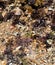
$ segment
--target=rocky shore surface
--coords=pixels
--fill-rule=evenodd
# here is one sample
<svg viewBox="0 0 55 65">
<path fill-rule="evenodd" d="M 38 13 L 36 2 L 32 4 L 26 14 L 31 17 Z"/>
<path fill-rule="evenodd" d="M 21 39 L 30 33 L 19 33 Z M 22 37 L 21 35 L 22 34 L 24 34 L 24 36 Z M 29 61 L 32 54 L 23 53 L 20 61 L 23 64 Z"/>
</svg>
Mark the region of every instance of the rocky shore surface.
<svg viewBox="0 0 55 65">
<path fill-rule="evenodd" d="M 0 65 L 55 65 L 55 0 L 0 0 Z"/>
</svg>

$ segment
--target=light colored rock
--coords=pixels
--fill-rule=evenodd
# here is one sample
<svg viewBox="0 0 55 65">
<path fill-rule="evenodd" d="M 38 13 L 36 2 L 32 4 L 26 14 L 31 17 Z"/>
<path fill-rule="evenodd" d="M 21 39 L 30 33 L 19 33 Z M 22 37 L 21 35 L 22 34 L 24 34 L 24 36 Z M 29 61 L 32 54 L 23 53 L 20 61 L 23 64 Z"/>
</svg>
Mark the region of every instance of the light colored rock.
<svg viewBox="0 0 55 65">
<path fill-rule="evenodd" d="M 15 13 L 15 15 L 21 15 L 22 14 L 22 10 L 18 7 L 17 7 L 13 10 Z"/>
<path fill-rule="evenodd" d="M 50 24 L 52 22 L 48 20 L 47 19 L 46 24 Z"/>
<path fill-rule="evenodd" d="M 48 51 L 48 52 L 52 50 L 52 47 L 47 49 Z"/>
<path fill-rule="evenodd" d="M 53 40 L 49 39 L 47 41 L 48 44 L 52 44 Z"/>
<path fill-rule="evenodd" d="M 7 61 L 5 60 L 1 61 L 0 59 L 0 65 L 6 65 L 7 63 Z"/>
</svg>

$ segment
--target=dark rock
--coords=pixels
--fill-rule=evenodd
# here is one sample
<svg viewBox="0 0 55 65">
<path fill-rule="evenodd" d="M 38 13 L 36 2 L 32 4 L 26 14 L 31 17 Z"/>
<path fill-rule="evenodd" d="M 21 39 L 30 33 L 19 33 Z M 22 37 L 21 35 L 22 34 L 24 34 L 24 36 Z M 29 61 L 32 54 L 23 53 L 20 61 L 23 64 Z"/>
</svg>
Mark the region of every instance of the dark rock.
<svg viewBox="0 0 55 65">
<path fill-rule="evenodd" d="M 47 34 L 46 37 L 46 39 L 52 39 L 52 35 L 51 34 Z"/>
<path fill-rule="evenodd" d="M 32 41 L 32 39 L 30 38 L 24 38 L 20 39 L 15 39 L 17 40 L 16 43 L 21 46 L 26 47 L 28 47 Z"/>
<path fill-rule="evenodd" d="M 4 55 L 0 55 L 0 60 L 3 60 L 4 59 Z"/>
<path fill-rule="evenodd" d="M 11 53 L 12 53 L 11 45 L 7 44 L 9 45 L 6 45 L 6 49 L 4 53 L 8 55 Z"/>
<path fill-rule="evenodd" d="M 54 32 L 55 30 L 55 13 L 54 13 L 52 23 L 51 28 Z"/>
<path fill-rule="evenodd" d="M 1 13 L 0 15 L 0 21 L 4 21 L 2 20 L 4 19 Z"/>
<path fill-rule="evenodd" d="M 14 13 L 12 12 L 10 12 L 6 14 L 4 18 L 5 22 L 6 21 L 10 19 L 14 16 Z"/>
<path fill-rule="evenodd" d="M 30 4 L 30 5 L 35 3 L 35 0 L 28 0 L 28 4 Z"/>
<path fill-rule="evenodd" d="M 15 0 L 9 0 L 8 3 L 10 4 L 15 2 Z"/>
<path fill-rule="evenodd" d="M 51 28 L 54 32 L 55 30 L 55 25 L 52 25 Z"/>
<path fill-rule="evenodd" d="M 47 49 L 51 47 L 50 43 L 49 45 L 48 43 L 46 46 Z"/>
<path fill-rule="evenodd" d="M 31 16 L 33 19 L 39 19 L 40 17 L 39 12 L 37 10 L 33 12 Z"/>
<path fill-rule="evenodd" d="M 45 27 L 46 25 L 45 20 L 43 19 L 41 19 L 33 23 L 33 27 Z"/>
<path fill-rule="evenodd" d="M 18 54 L 18 56 L 22 58 L 27 55 L 24 53 Z"/>
<path fill-rule="evenodd" d="M 6 6 L 6 3 L 4 2 L 0 2 L 0 6 L 3 10 Z"/>
<path fill-rule="evenodd" d="M 48 5 L 51 5 L 53 2 L 53 0 L 48 0 Z"/>
<path fill-rule="evenodd" d="M 12 22 L 12 25 L 20 24 L 25 25 L 27 24 L 23 21 L 18 20 L 20 19 L 16 19 Z"/>
</svg>

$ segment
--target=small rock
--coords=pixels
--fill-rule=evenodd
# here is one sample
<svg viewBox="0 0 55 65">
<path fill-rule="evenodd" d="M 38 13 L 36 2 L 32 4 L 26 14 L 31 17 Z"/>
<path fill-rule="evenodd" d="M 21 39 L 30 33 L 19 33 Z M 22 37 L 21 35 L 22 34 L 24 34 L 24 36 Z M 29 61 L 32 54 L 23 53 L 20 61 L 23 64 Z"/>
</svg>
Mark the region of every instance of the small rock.
<svg viewBox="0 0 55 65">
<path fill-rule="evenodd" d="M 54 10 L 50 7 L 47 9 L 50 11 Z"/>
<path fill-rule="evenodd" d="M 15 15 L 21 15 L 22 14 L 22 10 L 18 7 L 17 7 L 12 11 L 15 11 Z"/>
<path fill-rule="evenodd" d="M 1 13 L 0 14 L 0 21 L 4 21 L 2 20 L 4 19 Z"/>
<path fill-rule="evenodd" d="M 52 44 L 53 40 L 49 39 L 47 41 L 48 44 Z"/>
<path fill-rule="evenodd" d="M 51 26 L 47 26 L 45 30 L 46 31 L 44 32 L 49 34 L 52 30 L 51 31 Z"/>
<path fill-rule="evenodd" d="M 46 50 L 51 51 L 52 50 L 52 46 L 51 48 L 49 48 Z"/>
<path fill-rule="evenodd" d="M 52 21 L 48 20 L 47 19 L 46 24 L 50 24 L 51 22 Z"/>
<path fill-rule="evenodd" d="M 7 61 L 5 60 L 1 61 L 0 60 L 0 65 L 6 65 L 7 63 Z"/>
<path fill-rule="evenodd" d="M 18 32 L 14 32 L 14 33 L 12 34 L 16 36 L 20 34 Z"/>
</svg>

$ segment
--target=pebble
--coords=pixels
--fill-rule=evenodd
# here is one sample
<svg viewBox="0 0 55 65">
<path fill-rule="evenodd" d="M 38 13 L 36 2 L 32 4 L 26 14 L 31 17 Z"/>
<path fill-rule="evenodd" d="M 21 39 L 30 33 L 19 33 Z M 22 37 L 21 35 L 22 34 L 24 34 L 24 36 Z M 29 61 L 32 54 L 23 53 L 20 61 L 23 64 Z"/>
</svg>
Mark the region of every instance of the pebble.
<svg viewBox="0 0 55 65">
<path fill-rule="evenodd" d="M 0 14 L 0 22 L 3 21 L 4 18 L 3 17 L 1 13 Z"/>
<path fill-rule="evenodd" d="M 1 61 L 0 60 L 0 65 L 6 65 L 7 63 L 7 61 L 5 60 Z"/>
<path fill-rule="evenodd" d="M 11 65 L 16 65 L 18 64 L 10 63 L 8 64 Z"/>
<path fill-rule="evenodd" d="M 46 24 L 49 24 L 53 21 L 48 20 L 47 19 Z"/>
<path fill-rule="evenodd" d="M 52 47 L 47 49 L 48 51 L 48 52 L 52 50 Z"/>
<path fill-rule="evenodd" d="M 2 15 L 4 18 L 5 16 L 7 12 L 8 11 L 4 11 L 3 10 Z"/>
<path fill-rule="evenodd" d="M 13 35 L 16 36 L 20 33 L 17 32 L 14 32 Z"/>
<path fill-rule="evenodd" d="M 13 10 L 15 11 L 15 15 L 21 15 L 22 14 L 22 10 L 18 7 L 17 7 Z"/>
<path fill-rule="evenodd" d="M 10 26 L 11 31 L 13 28 L 14 30 L 14 26 Z"/>
<path fill-rule="evenodd" d="M 49 34 L 52 30 L 51 31 L 51 26 L 47 26 L 45 30 L 46 31 L 44 32 Z"/>
<path fill-rule="evenodd" d="M 14 50 L 13 49 L 13 53 L 19 52 L 17 51 L 22 47 L 20 46 L 18 47 Z"/>
<path fill-rule="evenodd" d="M 53 40 L 52 39 L 48 39 L 47 42 L 48 44 L 52 44 Z"/>
<path fill-rule="evenodd" d="M 54 10 L 50 7 L 47 9 L 50 11 Z"/>
</svg>

